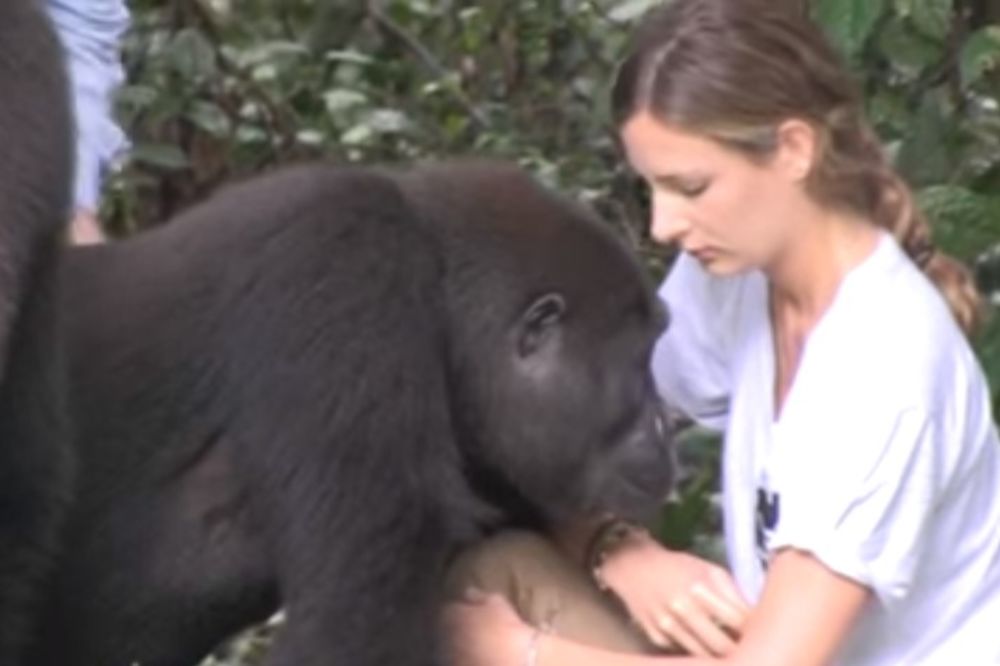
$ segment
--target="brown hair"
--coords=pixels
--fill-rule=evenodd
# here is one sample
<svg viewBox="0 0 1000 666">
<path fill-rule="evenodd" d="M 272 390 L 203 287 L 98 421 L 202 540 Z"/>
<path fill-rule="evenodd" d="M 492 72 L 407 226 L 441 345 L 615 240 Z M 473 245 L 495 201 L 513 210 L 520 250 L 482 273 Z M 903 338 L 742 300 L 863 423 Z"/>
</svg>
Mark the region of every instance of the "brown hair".
<svg viewBox="0 0 1000 666">
<path fill-rule="evenodd" d="M 649 13 L 634 37 L 631 51 L 621 65 L 612 92 L 613 113 L 620 127 L 641 109 L 659 119 L 712 138 L 755 159 L 763 159 L 776 148 L 776 131 L 781 122 L 794 117 L 810 123 L 820 138 L 820 154 L 806 184 L 811 195 L 821 204 L 858 213 L 891 232 L 906 252 L 943 294 L 960 326 L 970 335 L 982 319 L 981 300 L 969 269 L 933 246 L 929 224 L 915 203 L 912 192 L 887 159 L 879 141 L 864 116 L 861 95 L 840 58 L 818 26 L 789 4 L 770 0 L 675 0 Z"/>
</svg>

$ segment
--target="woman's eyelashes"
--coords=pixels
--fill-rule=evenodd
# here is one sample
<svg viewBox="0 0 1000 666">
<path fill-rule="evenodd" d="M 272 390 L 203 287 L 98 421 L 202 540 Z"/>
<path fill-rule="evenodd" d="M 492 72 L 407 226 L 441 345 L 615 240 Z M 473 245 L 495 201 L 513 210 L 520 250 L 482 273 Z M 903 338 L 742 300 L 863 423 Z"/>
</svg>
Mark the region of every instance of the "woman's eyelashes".
<svg viewBox="0 0 1000 666">
<path fill-rule="evenodd" d="M 704 194 L 710 185 L 710 181 L 706 179 L 681 183 L 677 191 L 683 196 L 690 198 L 695 198 Z"/>
<path fill-rule="evenodd" d="M 696 198 L 705 193 L 711 184 L 711 179 L 707 177 L 660 176 L 654 179 L 653 183 L 653 187 L 668 191 L 690 199 Z"/>
</svg>

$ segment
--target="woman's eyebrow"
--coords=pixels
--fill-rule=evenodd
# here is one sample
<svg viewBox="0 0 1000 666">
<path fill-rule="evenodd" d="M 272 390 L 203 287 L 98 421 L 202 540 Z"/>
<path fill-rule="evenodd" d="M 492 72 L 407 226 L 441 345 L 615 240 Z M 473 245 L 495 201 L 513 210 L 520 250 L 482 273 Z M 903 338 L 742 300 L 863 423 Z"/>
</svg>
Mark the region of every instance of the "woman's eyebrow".
<svg viewBox="0 0 1000 666">
<path fill-rule="evenodd" d="M 682 174 L 674 173 L 662 173 L 650 176 L 650 182 L 671 189 L 684 189 L 691 186 L 692 183 L 699 183 L 708 179 L 708 175 L 701 172 L 691 172 Z"/>
</svg>

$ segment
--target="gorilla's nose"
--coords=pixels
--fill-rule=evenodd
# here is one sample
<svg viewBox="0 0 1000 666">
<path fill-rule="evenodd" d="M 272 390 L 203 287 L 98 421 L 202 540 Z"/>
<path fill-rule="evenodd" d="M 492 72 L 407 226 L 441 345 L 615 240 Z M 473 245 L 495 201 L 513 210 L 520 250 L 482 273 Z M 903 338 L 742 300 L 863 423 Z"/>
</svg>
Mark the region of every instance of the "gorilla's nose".
<svg viewBox="0 0 1000 666">
<path fill-rule="evenodd" d="M 657 436 L 657 437 L 661 439 L 665 437 L 667 429 L 665 416 L 662 414 L 658 414 L 654 416 L 654 430 Z"/>
<path fill-rule="evenodd" d="M 665 405 L 660 404 L 653 411 L 651 429 L 658 447 L 663 448 L 669 448 L 672 444 L 672 440 L 675 428 L 672 422 L 670 413 Z"/>
<path fill-rule="evenodd" d="M 658 506 L 669 493 L 673 486 L 675 461 L 672 442 L 673 433 L 668 414 L 658 401 L 651 401 L 647 407 L 642 426 L 636 432 L 630 443 L 624 466 L 624 477 L 634 495 L 636 511 L 643 512 Z"/>
<path fill-rule="evenodd" d="M 640 437 L 642 441 L 639 445 L 642 452 L 640 458 L 644 464 L 662 472 L 664 467 L 669 467 L 672 462 L 674 430 L 671 423 L 669 414 L 660 401 L 653 401 L 647 408 L 644 425 Z"/>
</svg>

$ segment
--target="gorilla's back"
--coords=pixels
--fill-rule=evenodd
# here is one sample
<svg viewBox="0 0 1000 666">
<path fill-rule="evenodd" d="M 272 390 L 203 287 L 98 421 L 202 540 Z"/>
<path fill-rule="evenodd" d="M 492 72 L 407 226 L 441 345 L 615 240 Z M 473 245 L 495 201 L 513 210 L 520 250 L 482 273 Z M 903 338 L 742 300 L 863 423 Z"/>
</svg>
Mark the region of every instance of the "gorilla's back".
<svg viewBox="0 0 1000 666">
<path fill-rule="evenodd" d="M 253 349 L 280 347 L 277 340 L 291 321 L 312 321 L 333 339 L 354 339 L 361 318 L 381 296 L 373 291 L 379 275 L 391 271 L 433 272 L 434 245 L 413 221 L 402 195 L 392 179 L 363 169 L 312 165 L 290 168 L 227 187 L 166 224 L 120 242 L 70 249 L 65 264 L 65 303 L 74 412 L 82 427 L 84 455 L 111 467 L 98 471 L 97 477 L 123 477 L 144 466 L 148 456 L 164 454 L 149 447 L 150 421 L 172 431 L 181 452 L 216 430 L 218 423 L 232 417 L 236 395 L 247 387 L 249 378 L 270 372 L 274 359 Z M 307 297 L 310 291 L 327 294 L 321 303 Z M 102 455 L 98 449 L 115 450 L 116 456 Z"/>
</svg>

